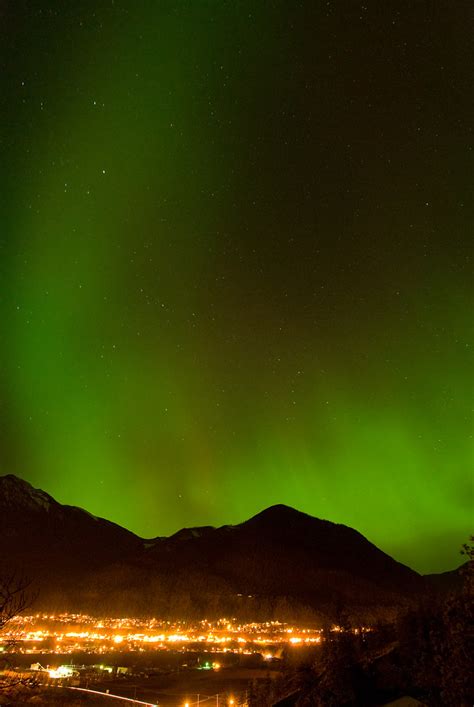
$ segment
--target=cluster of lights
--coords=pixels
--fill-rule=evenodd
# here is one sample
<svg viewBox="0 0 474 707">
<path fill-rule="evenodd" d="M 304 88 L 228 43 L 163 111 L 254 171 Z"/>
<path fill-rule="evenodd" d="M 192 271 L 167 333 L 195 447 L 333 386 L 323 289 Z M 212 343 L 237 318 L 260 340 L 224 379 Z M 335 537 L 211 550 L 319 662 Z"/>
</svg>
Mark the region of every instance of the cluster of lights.
<svg viewBox="0 0 474 707">
<path fill-rule="evenodd" d="M 148 620 L 129 618 L 95 618 L 87 615 L 69 614 L 38 614 L 34 616 L 18 617 L 10 624 L 10 634 L 4 638 L 14 638 L 24 653 L 50 652 L 60 654 L 81 651 L 95 653 L 154 650 L 183 650 L 204 649 L 216 652 L 249 654 L 260 653 L 269 661 L 276 655 L 268 650 L 270 646 L 317 644 L 321 642 L 321 629 L 313 629 L 290 626 L 279 621 L 242 623 L 232 619 L 223 618 L 216 621 L 205 620 L 196 622 Z M 332 630 L 340 630 L 338 626 Z"/>
<path fill-rule="evenodd" d="M 228 697 L 227 701 L 219 703 L 220 704 L 224 706 L 232 707 L 237 704 L 236 703 L 235 699 L 232 697 Z M 197 703 L 192 703 L 188 701 L 186 701 L 183 706 L 184 707 L 191 707 Z M 213 699 L 209 697 L 204 699 L 207 701 L 207 699 Z"/>
<path fill-rule="evenodd" d="M 72 666 L 64 666 L 62 665 L 57 668 L 51 668 L 47 670 L 50 678 L 55 679 L 64 679 L 72 677 L 74 672 Z"/>
</svg>

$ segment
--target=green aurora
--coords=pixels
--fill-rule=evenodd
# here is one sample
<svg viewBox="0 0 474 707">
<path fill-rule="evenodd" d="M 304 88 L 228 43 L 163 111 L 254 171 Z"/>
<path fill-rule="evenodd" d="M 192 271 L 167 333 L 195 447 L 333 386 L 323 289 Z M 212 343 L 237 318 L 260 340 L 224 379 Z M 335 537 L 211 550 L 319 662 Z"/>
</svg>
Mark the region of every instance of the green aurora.
<svg viewBox="0 0 474 707">
<path fill-rule="evenodd" d="M 311 514 L 354 527 L 387 552 L 420 571 L 442 571 L 460 564 L 459 550 L 472 528 L 472 309 L 471 266 L 473 151 L 469 104 L 472 43 L 462 3 L 451 14 L 443 1 L 432 13 L 410 2 L 358 3 L 103 0 L 70 2 L 2 3 L 2 221 L 0 253 L 2 341 L 1 368 L 1 473 L 16 473 L 68 504 L 79 505 L 145 536 L 170 534 L 183 526 L 239 522 L 273 503 L 286 503 Z"/>
</svg>

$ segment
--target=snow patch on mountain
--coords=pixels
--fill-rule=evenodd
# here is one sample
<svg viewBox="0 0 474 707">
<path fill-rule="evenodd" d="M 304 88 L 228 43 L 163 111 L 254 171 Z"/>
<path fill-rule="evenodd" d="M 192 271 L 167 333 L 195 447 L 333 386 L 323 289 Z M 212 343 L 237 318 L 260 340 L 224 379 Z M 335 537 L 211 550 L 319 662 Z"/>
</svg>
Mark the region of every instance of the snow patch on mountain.
<svg viewBox="0 0 474 707">
<path fill-rule="evenodd" d="M 20 479 L 13 475 L 7 475 L 0 478 L 0 507 L 13 506 L 49 511 L 55 502 L 47 493 L 35 488 L 27 482 Z"/>
</svg>

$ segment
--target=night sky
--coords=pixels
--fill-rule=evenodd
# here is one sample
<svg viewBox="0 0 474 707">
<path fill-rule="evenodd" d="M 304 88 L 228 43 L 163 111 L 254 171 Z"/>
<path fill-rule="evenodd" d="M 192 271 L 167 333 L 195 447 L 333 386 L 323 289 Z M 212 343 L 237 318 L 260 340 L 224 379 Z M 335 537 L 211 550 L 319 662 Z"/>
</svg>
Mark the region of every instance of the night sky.
<svg viewBox="0 0 474 707">
<path fill-rule="evenodd" d="M 449 570 L 460 563 L 459 548 L 472 530 L 472 266 L 474 135 L 472 7 L 469 1 L 377 0 L 261 0 L 1 0 L 0 5 L 0 163 L 1 185 L 0 268 L 1 365 L 0 473 L 14 473 L 69 504 L 80 505 L 146 536 L 166 535 L 184 526 L 240 522 L 268 505 L 282 502 L 323 518 L 351 525 L 393 556 L 421 571 Z"/>
</svg>

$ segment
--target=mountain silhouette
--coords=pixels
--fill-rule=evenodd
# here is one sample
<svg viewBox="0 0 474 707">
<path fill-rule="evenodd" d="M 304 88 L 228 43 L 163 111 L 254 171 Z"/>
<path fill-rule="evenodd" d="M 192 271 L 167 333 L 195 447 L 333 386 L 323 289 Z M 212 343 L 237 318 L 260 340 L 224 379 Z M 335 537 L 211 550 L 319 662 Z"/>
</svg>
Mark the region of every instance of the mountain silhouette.
<svg viewBox="0 0 474 707">
<path fill-rule="evenodd" d="M 352 528 L 313 517 L 282 504 L 268 508 L 240 524 L 215 527 L 184 528 L 170 537 L 146 540 L 117 525 L 79 508 L 60 504 L 45 492 L 12 475 L 0 477 L 0 551 L 2 571 L 16 570 L 31 578 L 39 593 L 39 605 L 50 610 L 66 610 L 201 618 L 230 615 L 256 619 L 306 616 L 315 620 L 336 619 L 341 612 L 361 620 L 372 620 L 389 614 L 426 589 L 427 584 L 420 575 L 383 552 Z"/>
</svg>

